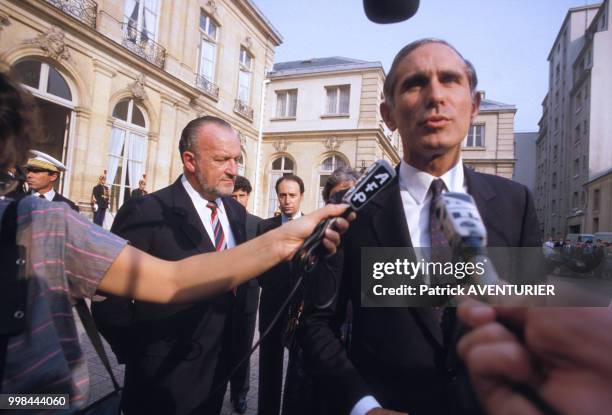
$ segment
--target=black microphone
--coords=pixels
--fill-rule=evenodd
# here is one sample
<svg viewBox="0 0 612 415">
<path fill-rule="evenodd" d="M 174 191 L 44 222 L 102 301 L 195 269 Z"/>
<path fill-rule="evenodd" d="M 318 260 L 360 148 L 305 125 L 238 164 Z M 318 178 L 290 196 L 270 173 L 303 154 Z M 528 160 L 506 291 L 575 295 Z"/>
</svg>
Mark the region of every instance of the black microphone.
<svg viewBox="0 0 612 415">
<path fill-rule="evenodd" d="M 346 191 L 340 200 L 334 199 L 333 203 L 344 203 L 350 205 L 342 216 L 346 217 L 352 212 L 357 212 L 370 202 L 379 192 L 389 185 L 397 173 L 390 164 L 385 160 L 379 160 L 368 168 L 355 184 L 355 185 Z M 337 218 L 330 218 L 320 223 L 315 229 L 312 235 L 307 239 L 303 243 L 293 256 L 292 262 L 297 262 L 307 272 L 313 269 L 323 251 L 321 244 L 326 229 L 333 225 Z"/>
<path fill-rule="evenodd" d="M 365 13 L 369 20 L 375 23 L 385 24 L 401 22 L 410 18 L 417 12 L 419 5 L 419 0 L 365 0 L 363 1 Z"/>
</svg>

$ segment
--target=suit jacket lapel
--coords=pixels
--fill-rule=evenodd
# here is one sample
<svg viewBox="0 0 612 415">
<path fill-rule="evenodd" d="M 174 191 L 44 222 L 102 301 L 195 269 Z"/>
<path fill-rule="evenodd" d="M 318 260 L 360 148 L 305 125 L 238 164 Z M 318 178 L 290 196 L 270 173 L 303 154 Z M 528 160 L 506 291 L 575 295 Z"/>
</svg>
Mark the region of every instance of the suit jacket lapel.
<svg viewBox="0 0 612 415">
<path fill-rule="evenodd" d="M 180 229 L 201 253 L 210 252 L 216 250 L 206 231 L 194 206 L 192 201 L 181 183 L 181 177 L 173 184 L 173 206 L 172 210 L 174 217 L 177 221 Z"/>
<path fill-rule="evenodd" d="M 485 178 L 482 174 L 476 172 L 471 169 L 464 167 L 466 185 L 468 192 L 474 199 L 488 234 L 487 243 L 488 246 L 495 246 L 499 243 L 498 231 L 497 233 L 498 224 L 504 223 L 504 219 L 503 213 L 499 209 L 504 207 L 495 202 L 496 195 L 496 191 Z"/>
<path fill-rule="evenodd" d="M 236 245 L 238 245 L 246 241 L 246 235 L 245 231 L 246 223 L 246 211 L 241 211 L 239 207 L 235 204 L 231 203 L 227 198 L 223 198 L 223 202 L 226 212 L 229 224 L 233 234 Z"/>
<path fill-rule="evenodd" d="M 399 181 L 397 176 L 390 185 L 379 194 L 379 196 L 372 201 L 374 211 L 371 216 L 372 226 L 380 247 L 412 247 L 412 244 L 403 207 L 399 189 Z"/>
</svg>

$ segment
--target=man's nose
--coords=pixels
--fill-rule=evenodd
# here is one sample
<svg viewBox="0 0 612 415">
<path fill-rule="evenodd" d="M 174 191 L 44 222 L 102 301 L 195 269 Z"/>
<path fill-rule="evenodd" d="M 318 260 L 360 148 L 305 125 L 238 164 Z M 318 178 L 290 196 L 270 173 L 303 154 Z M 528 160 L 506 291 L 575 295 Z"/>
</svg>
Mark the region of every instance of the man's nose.
<svg viewBox="0 0 612 415">
<path fill-rule="evenodd" d="M 445 99 L 445 91 L 443 86 L 438 79 L 433 78 L 429 83 L 426 89 L 428 104 L 429 107 L 435 107 L 443 103 Z"/>
</svg>

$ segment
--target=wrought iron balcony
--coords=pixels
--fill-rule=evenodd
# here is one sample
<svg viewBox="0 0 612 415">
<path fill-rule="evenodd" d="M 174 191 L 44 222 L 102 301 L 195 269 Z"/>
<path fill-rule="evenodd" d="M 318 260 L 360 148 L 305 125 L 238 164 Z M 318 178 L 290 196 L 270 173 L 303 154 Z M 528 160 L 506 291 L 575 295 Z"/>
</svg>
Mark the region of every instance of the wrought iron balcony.
<svg viewBox="0 0 612 415">
<path fill-rule="evenodd" d="M 95 29 L 96 25 L 97 10 L 98 6 L 96 2 L 92 0 L 44 0 L 48 3 L 65 13 L 75 18 L 88 26 Z"/>
<path fill-rule="evenodd" d="M 235 99 L 234 111 L 243 116 L 251 121 L 253 121 L 254 111 L 250 106 L 239 99 Z"/>
<path fill-rule="evenodd" d="M 210 96 L 216 100 L 219 98 L 219 87 L 215 84 L 210 81 L 200 74 L 196 74 L 196 85 L 201 91 Z"/>
<path fill-rule="evenodd" d="M 145 32 L 139 32 L 135 24 L 125 23 L 121 25 L 123 30 L 122 46 L 139 56 L 162 69 L 164 67 L 166 51 L 164 47 L 160 45 L 146 36 Z"/>
</svg>

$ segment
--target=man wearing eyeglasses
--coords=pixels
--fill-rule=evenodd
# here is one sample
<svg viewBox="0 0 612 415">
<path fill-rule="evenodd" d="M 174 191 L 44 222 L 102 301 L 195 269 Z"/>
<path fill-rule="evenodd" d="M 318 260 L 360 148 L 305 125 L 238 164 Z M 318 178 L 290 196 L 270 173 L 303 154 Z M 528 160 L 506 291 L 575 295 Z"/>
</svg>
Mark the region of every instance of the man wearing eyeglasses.
<svg viewBox="0 0 612 415">
<path fill-rule="evenodd" d="M 75 203 L 55 191 L 54 186 L 59 178 L 60 173 L 66 169 L 63 163 L 43 152 L 32 150 L 31 153 L 35 156 L 28 160 L 26 167 L 27 176 L 26 181 L 33 196 L 47 199 L 48 201 L 59 202 L 65 202 L 68 206 L 79 213 L 79 209 Z"/>
</svg>

